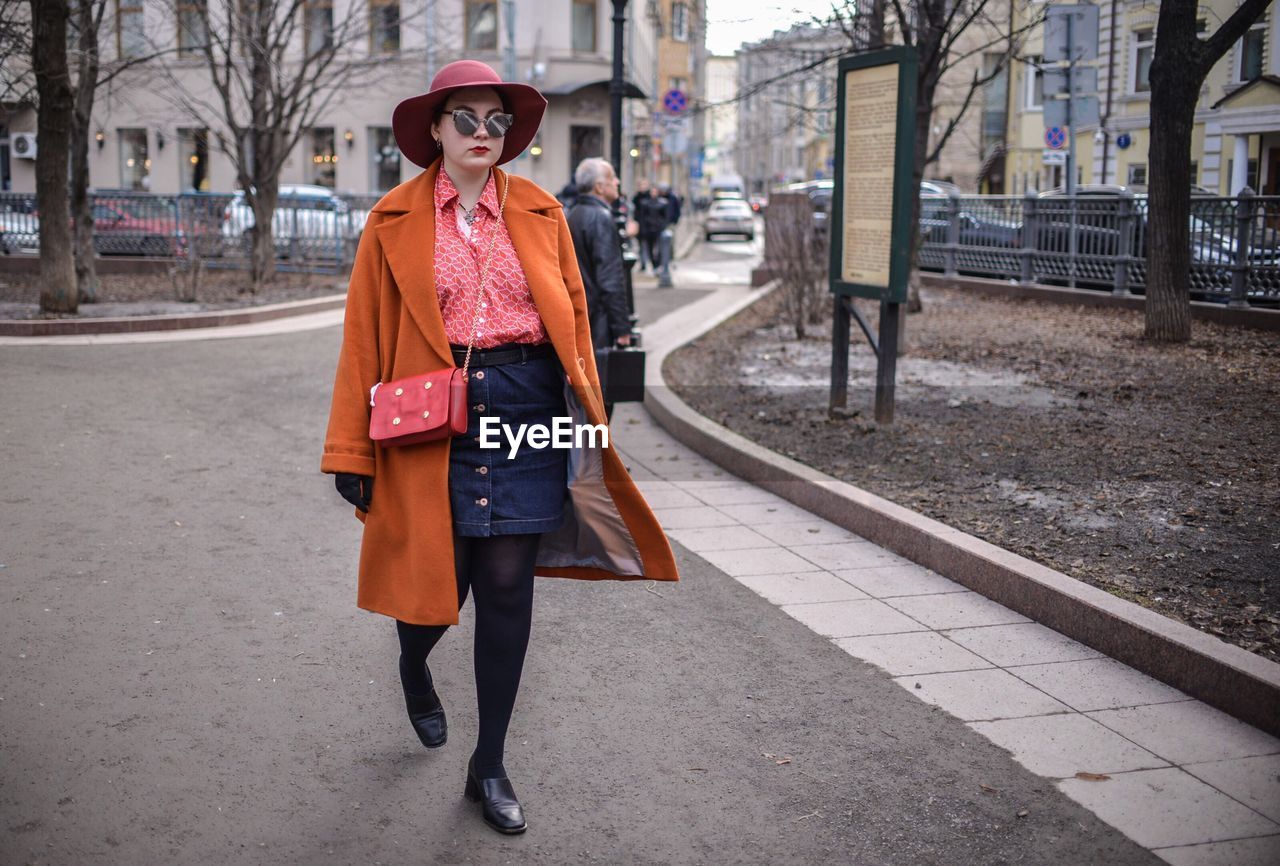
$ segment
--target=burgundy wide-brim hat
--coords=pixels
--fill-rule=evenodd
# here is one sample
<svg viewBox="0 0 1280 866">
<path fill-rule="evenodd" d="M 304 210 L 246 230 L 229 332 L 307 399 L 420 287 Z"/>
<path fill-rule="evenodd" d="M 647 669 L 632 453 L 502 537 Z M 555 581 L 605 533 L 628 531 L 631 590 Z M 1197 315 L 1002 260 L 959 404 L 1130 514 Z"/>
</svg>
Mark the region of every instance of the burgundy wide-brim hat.
<svg viewBox="0 0 1280 866">
<path fill-rule="evenodd" d="M 432 137 L 430 126 L 451 92 L 471 87 L 491 87 L 500 95 L 506 111 L 514 116 L 513 125 L 503 138 L 503 146 L 498 165 L 512 160 L 525 150 L 535 137 L 548 102 L 539 91 L 529 85 L 505 82 L 488 64 L 471 60 L 459 60 L 446 65 L 435 75 L 428 92 L 402 101 L 395 108 L 392 119 L 394 136 L 402 153 L 415 164 L 426 168 L 440 156 L 441 150 Z"/>
</svg>

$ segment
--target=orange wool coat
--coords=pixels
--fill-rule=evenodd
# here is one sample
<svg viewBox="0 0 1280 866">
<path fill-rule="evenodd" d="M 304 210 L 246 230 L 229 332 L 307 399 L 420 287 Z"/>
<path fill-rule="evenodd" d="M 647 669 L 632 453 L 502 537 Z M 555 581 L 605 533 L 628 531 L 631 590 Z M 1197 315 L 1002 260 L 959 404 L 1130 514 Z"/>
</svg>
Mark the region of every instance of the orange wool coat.
<svg viewBox="0 0 1280 866">
<path fill-rule="evenodd" d="M 385 195 L 370 212 L 358 248 L 348 290 L 343 337 L 320 470 L 368 475 L 376 479 L 368 513 L 356 513 L 365 522 L 359 563 L 357 606 L 415 624 L 456 624 L 458 619 L 448 481 L 450 440 L 384 449 L 368 438 L 370 388 L 375 384 L 454 366 L 433 279 L 435 226 L 434 187 L 440 161 Z M 665 534 L 610 443 L 610 447 L 574 449 L 569 456 L 569 514 L 563 527 L 541 539 L 536 571 L 537 575 L 590 579 L 678 580 L 677 568 Z M 607 424 L 592 347 L 584 289 L 561 203 L 531 181 L 498 171 L 498 195 L 511 183 L 504 218 L 543 322 L 567 377 L 566 410 L 576 423 Z"/>
</svg>

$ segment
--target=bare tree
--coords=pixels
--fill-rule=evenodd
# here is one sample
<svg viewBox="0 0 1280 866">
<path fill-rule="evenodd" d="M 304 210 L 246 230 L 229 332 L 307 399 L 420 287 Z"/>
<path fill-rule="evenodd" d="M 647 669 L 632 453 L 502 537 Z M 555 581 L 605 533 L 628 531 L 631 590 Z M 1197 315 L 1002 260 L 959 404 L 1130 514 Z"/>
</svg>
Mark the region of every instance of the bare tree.
<svg viewBox="0 0 1280 866">
<path fill-rule="evenodd" d="M 67 164 L 73 113 L 73 98 L 67 59 L 67 24 L 70 13 L 68 0 L 31 0 L 32 40 L 32 67 L 38 92 L 36 181 L 40 252 L 40 306 L 46 312 L 75 313 L 77 308 L 77 293 L 68 205 Z"/>
<path fill-rule="evenodd" d="M 347 89 L 361 86 L 382 58 L 362 51 L 368 31 L 367 9 L 361 4 L 350 4 L 342 15 L 325 6 L 333 16 L 306 17 L 313 10 L 302 0 L 219 0 L 219 8 L 210 10 L 205 42 L 190 52 L 204 59 L 208 81 L 195 82 L 168 71 L 173 97 L 184 114 L 203 122 L 215 116 L 223 127 L 217 134 L 236 170 L 237 181 L 254 216 L 251 238 L 251 284 L 254 291 L 275 275 L 275 252 L 271 221 L 277 205 L 280 173 L 289 155 L 309 129 L 317 124 L 336 95 Z"/>
<path fill-rule="evenodd" d="M 34 104 L 36 97 L 35 79 L 31 72 L 31 60 L 33 27 L 31 17 L 31 7 L 28 0 L 0 0 L 0 116 L 4 116 L 4 105 L 25 105 Z"/>
<path fill-rule="evenodd" d="M 1190 298 L 1190 150 L 1196 107 L 1203 82 L 1214 65 L 1263 13 L 1271 0 L 1243 0 L 1232 15 L 1213 33 L 1202 38 L 1197 32 L 1198 4 L 1192 0 L 1161 0 L 1157 22 L 1157 37 L 1150 70 L 1151 104 L 1149 215 L 1149 249 L 1162 251 L 1149 259 L 1145 309 L 1145 337 L 1162 342 L 1187 342 L 1191 335 Z"/>
</svg>

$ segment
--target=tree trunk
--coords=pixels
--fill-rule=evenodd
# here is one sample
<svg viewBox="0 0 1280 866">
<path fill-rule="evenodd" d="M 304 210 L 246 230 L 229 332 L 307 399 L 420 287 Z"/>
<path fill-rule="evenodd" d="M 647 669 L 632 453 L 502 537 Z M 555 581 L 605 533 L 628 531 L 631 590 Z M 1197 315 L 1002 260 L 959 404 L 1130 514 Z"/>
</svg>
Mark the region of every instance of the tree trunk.
<svg viewBox="0 0 1280 866">
<path fill-rule="evenodd" d="M 1145 337 L 1164 342 L 1187 342 L 1191 335 L 1189 282 L 1190 260 L 1190 152 L 1195 110 L 1202 79 L 1189 70 L 1197 69 L 1199 40 L 1195 36 L 1195 4 L 1171 2 L 1162 7 L 1158 25 L 1159 34 L 1150 71 L 1151 93 L 1151 129 L 1148 159 L 1151 182 L 1148 201 L 1147 276 L 1145 311 Z"/>
<path fill-rule="evenodd" d="M 66 52 L 66 29 L 69 13 L 68 0 L 31 0 L 33 29 L 32 58 L 38 92 L 36 183 L 39 215 L 40 275 L 40 306 L 44 313 L 76 313 L 78 305 L 67 188 L 68 152 L 74 106 Z"/>
<path fill-rule="evenodd" d="M 251 291 L 255 292 L 265 284 L 275 278 L 276 270 L 276 258 L 273 231 L 273 220 L 278 201 L 278 177 L 260 179 L 253 201 L 254 224 L 251 231 Z"/>
<path fill-rule="evenodd" d="M 1198 86 L 1166 95 L 1157 111 L 1153 94 L 1149 167 L 1152 176 L 1162 178 L 1162 182 L 1151 186 L 1148 205 L 1147 278 L 1145 309 L 1145 335 L 1148 339 L 1166 342 L 1187 342 L 1191 336 L 1189 279 L 1190 265 L 1190 151 L 1195 108 L 1199 93 Z"/>
<path fill-rule="evenodd" d="M 74 223 L 75 267 L 79 303 L 96 303 L 100 282 L 97 274 L 93 239 L 93 218 L 88 196 L 89 178 L 89 139 L 93 105 L 99 69 L 98 34 L 94 12 L 96 4 L 81 0 L 77 10 L 79 60 L 71 132 L 71 178 L 70 201 Z"/>
</svg>

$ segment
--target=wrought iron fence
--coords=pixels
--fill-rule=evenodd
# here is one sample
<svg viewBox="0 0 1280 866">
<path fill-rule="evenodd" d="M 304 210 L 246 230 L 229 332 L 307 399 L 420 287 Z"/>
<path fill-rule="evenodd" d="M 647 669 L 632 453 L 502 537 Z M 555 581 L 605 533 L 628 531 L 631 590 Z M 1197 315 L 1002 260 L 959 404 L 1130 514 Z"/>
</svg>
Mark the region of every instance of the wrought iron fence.
<svg viewBox="0 0 1280 866">
<path fill-rule="evenodd" d="M 1148 202 L 1145 195 L 1111 192 L 1103 194 L 1029 194 L 1025 197 L 922 195 L 919 266 L 927 270 L 1105 290 L 1121 294 L 1146 290 L 1148 255 Z M 1194 197 L 1189 218 L 1191 265 L 1188 281 L 1193 298 L 1239 304 L 1280 301 L 1280 196 L 1258 196 L 1246 189 L 1238 198 Z"/>
<path fill-rule="evenodd" d="M 247 268 L 250 261 L 254 213 L 243 194 L 187 193 L 169 196 L 143 193 L 98 191 L 90 196 L 94 247 L 97 254 L 172 258 L 179 267 L 198 261 L 210 268 Z M 346 268 L 352 260 L 369 211 L 380 195 L 338 195 L 322 188 L 283 186 L 273 214 L 272 227 L 278 269 L 317 272 L 335 272 Z M 0 192 L 0 254 L 39 253 L 39 215 L 34 194 Z"/>
</svg>

